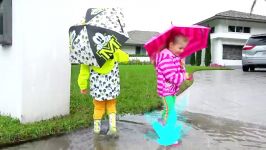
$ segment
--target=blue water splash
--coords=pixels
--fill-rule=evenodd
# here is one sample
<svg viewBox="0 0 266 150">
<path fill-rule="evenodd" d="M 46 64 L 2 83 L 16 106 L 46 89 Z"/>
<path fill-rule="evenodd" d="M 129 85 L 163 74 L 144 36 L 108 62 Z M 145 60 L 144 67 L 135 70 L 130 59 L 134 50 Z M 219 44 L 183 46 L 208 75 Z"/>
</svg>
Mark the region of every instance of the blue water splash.
<svg viewBox="0 0 266 150">
<path fill-rule="evenodd" d="M 185 117 L 180 114 L 184 111 L 188 104 L 188 97 L 184 96 L 181 100 L 176 103 L 175 107 L 176 108 L 169 112 L 168 116 L 168 120 L 166 124 L 163 124 L 159 121 L 161 117 L 161 113 L 157 111 L 145 114 L 145 118 L 148 123 L 152 126 L 155 132 L 155 135 L 150 132 L 149 132 L 144 136 L 147 137 L 151 137 L 152 140 L 154 140 L 160 144 L 160 145 L 167 146 L 175 144 L 177 141 L 181 141 L 182 137 L 189 131 L 189 127 L 184 124 Z"/>
</svg>

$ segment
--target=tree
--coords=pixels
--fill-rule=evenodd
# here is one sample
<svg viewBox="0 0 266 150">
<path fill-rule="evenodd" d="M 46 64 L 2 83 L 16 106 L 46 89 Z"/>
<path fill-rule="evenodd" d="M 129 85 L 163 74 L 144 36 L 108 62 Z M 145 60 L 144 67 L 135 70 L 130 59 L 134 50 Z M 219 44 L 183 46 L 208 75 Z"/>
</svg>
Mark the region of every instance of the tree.
<svg viewBox="0 0 266 150">
<path fill-rule="evenodd" d="M 257 0 L 254 0 L 252 6 L 251 7 L 250 14 L 254 13 L 253 12 L 253 10 L 256 4 Z M 266 3 L 266 0 L 265 1 Z"/>
<path fill-rule="evenodd" d="M 198 51 L 196 54 L 196 65 L 199 66 L 201 65 L 201 63 L 202 51 Z"/>
<path fill-rule="evenodd" d="M 193 67 L 196 63 L 195 60 L 196 62 L 195 57 L 195 53 L 193 53 L 190 58 L 190 63 Z"/>
<path fill-rule="evenodd" d="M 205 57 L 205 66 L 209 66 L 211 63 L 211 43 L 210 36 L 209 34 L 208 41 L 208 47 L 206 48 Z"/>
</svg>

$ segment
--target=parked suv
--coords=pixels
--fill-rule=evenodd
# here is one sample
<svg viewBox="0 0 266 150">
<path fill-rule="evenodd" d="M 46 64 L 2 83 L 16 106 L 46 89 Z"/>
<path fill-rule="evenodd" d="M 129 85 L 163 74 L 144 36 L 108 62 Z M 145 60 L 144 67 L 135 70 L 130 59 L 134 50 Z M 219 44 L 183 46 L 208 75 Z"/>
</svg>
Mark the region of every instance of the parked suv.
<svg viewBox="0 0 266 150">
<path fill-rule="evenodd" d="M 242 68 L 244 72 L 250 71 L 254 71 L 256 67 L 257 68 L 266 68 L 266 34 L 261 34 L 259 35 L 254 35 L 250 37 L 247 41 L 247 42 L 243 48 L 242 53 Z"/>
</svg>

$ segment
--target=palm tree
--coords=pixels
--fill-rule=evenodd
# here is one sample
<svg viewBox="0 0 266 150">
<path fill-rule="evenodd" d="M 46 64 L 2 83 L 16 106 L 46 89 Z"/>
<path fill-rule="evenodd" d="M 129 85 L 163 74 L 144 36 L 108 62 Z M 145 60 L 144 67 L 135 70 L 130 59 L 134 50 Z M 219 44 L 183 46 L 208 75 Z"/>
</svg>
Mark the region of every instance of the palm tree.
<svg viewBox="0 0 266 150">
<path fill-rule="evenodd" d="M 252 14 L 254 7 L 256 4 L 257 0 L 254 0 L 250 11 L 250 14 Z M 266 0 L 264 0 L 265 1 L 266 3 Z"/>
</svg>

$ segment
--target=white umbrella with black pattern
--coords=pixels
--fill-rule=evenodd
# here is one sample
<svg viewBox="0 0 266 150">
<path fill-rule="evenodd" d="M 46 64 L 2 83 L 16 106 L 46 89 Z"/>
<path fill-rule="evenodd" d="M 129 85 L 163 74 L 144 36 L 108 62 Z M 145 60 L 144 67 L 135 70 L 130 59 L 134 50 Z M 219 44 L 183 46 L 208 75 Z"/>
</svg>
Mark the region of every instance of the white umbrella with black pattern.
<svg viewBox="0 0 266 150">
<path fill-rule="evenodd" d="M 122 44 L 124 44 L 128 39 L 128 35 L 125 29 L 124 17 L 121 9 L 115 8 L 89 8 L 86 14 L 86 23 L 82 25 L 78 25 L 70 27 L 69 31 L 70 43 L 70 62 L 77 64 L 86 64 L 91 66 L 95 66 L 102 67 L 105 62 L 109 59 L 113 59 L 113 54 L 117 49 L 121 49 Z"/>
</svg>

